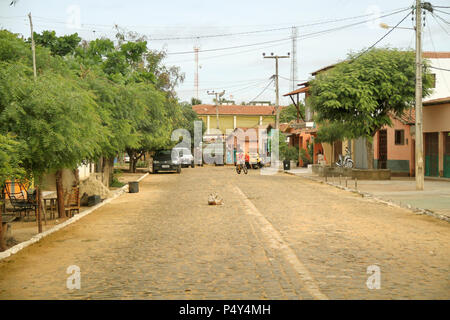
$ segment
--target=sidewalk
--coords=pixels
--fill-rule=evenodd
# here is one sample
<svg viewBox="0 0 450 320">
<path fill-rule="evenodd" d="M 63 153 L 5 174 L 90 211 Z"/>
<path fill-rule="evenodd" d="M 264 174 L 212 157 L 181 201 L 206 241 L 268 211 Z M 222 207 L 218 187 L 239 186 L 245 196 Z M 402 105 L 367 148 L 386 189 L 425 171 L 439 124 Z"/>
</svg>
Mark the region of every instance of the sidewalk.
<svg viewBox="0 0 450 320">
<path fill-rule="evenodd" d="M 357 185 L 357 190 L 363 192 L 368 193 L 378 198 L 396 203 L 402 206 L 410 206 L 411 208 L 426 209 L 445 216 L 450 217 L 450 181 L 445 180 L 425 179 L 425 187 L 423 191 L 416 191 L 415 181 L 414 178 L 404 177 L 392 177 L 391 180 L 358 180 Z M 287 172 L 297 175 L 324 181 L 325 179 L 309 172 L 306 168 L 296 168 Z M 328 177 L 328 182 L 339 184 L 338 178 L 332 178 Z M 348 180 L 348 187 L 354 189 L 354 181 Z M 341 185 L 346 184 L 342 178 Z"/>
</svg>

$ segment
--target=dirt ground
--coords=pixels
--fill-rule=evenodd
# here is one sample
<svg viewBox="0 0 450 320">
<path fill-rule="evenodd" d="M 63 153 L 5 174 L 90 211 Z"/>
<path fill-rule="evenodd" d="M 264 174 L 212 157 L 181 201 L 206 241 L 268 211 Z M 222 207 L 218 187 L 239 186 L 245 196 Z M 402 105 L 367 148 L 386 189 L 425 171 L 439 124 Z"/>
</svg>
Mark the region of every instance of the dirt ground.
<svg viewBox="0 0 450 320">
<path fill-rule="evenodd" d="M 152 174 L 140 182 L 140 192 L 121 196 L 81 220 L 0 262 L 0 299 L 269 299 L 449 299 L 450 231 L 448 223 L 428 216 L 416 215 L 407 210 L 385 205 L 336 188 L 281 173 L 271 176 L 262 176 L 258 170 L 250 170 L 248 175 L 237 175 L 233 167 L 208 167 L 184 168 L 181 174 Z M 80 289 L 68 289 L 68 267 L 76 265 L 80 271 Z M 380 286 L 371 290 L 367 285 L 373 266 L 379 267 Z M 208 195 L 216 191 L 224 200 L 223 206 L 207 206 Z"/>
<path fill-rule="evenodd" d="M 28 219 L 27 217 L 20 219 L 18 219 L 10 223 L 11 227 L 11 236 L 7 240 L 7 246 L 10 247 L 14 245 L 28 240 L 37 234 L 38 229 L 37 224 L 36 218 L 34 212 L 30 214 Z M 42 218 L 42 226 L 43 232 L 51 228 L 56 225 L 61 223 L 67 220 L 69 218 L 57 218 L 58 215 L 55 211 L 53 219 L 50 214 L 50 210 L 48 208 L 46 217 L 47 221 Z M 133 173 L 124 172 L 119 175 L 118 180 L 125 184 L 130 181 L 134 181 L 140 178 L 144 173 L 143 169 L 138 172 L 133 174 Z M 90 207 L 81 207 L 80 212 L 86 211 Z M 119 187 L 112 188 L 111 186 L 110 190 L 113 191 L 120 189 Z"/>
</svg>

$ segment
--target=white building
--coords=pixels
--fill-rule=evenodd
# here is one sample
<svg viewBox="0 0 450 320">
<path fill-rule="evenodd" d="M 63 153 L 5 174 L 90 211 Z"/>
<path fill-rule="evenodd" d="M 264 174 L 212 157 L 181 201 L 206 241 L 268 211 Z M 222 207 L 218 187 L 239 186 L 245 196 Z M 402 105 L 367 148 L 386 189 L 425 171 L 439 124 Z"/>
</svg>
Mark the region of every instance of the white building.
<svg viewBox="0 0 450 320">
<path fill-rule="evenodd" d="M 435 81 L 433 92 L 422 101 L 427 101 L 442 98 L 446 98 L 450 96 L 450 71 L 445 71 L 450 69 L 450 52 L 423 52 L 423 57 L 431 61 L 431 65 L 430 72 L 434 75 Z"/>
</svg>

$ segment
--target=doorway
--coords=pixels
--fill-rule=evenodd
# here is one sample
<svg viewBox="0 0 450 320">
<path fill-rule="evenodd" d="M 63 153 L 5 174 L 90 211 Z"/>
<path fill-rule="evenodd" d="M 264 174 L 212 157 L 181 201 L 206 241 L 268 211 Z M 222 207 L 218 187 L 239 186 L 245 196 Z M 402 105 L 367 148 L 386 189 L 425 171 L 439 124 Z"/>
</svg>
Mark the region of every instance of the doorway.
<svg viewBox="0 0 450 320">
<path fill-rule="evenodd" d="M 450 178 L 450 132 L 444 132 L 444 153 L 443 158 L 444 156 L 443 163 L 443 176 L 447 178 Z"/>
<path fill-rule="evenodd" d="M 439 134 L 437 131 L 432 133 L 425 133 L 425 176 L 439 176 Z"/>
<path fill-rule="evenodd" d="M 379 131 L 378 140 L 378 169 L 387 169 L 387 130 L 381 130 Z"/>
</svg>

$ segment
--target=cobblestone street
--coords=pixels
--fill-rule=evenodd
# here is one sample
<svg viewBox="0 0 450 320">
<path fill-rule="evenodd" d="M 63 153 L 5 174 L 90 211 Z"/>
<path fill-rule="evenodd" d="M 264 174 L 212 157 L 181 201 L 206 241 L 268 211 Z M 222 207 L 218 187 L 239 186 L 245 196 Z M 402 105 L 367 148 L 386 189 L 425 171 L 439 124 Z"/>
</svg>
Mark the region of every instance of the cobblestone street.
<svg viewBox="0 0 450 320">
<path fill-rule="evenodd" d="M 258 170 L 250 170 L 248 175 L 237 175 L 233 167 L 208 167 L 184 168 L 181 174 L 164 174 L 150 175 L 140 182 L 140 193 L 123 195 L 77 222 L 10 257 L 0 262 L 0 299 L 369 299 L 450 299 L 450 228 L 447 222 L 375 202 L 352 193 L 282 173 L 271 176 L 262 176 Z M 81 274 L 81 290 L 70 290 L 66 288 L 67 268 L 72 265 L 80 266 Z M 372 265 L 379 265 L 381 273 L 381 289 L 369 290 L 366 284 L 368 277 L 367 268 Z M 208 194 L 216 191 L 224 200 L 223 206 L 207 206 Z"/>
</svg>

